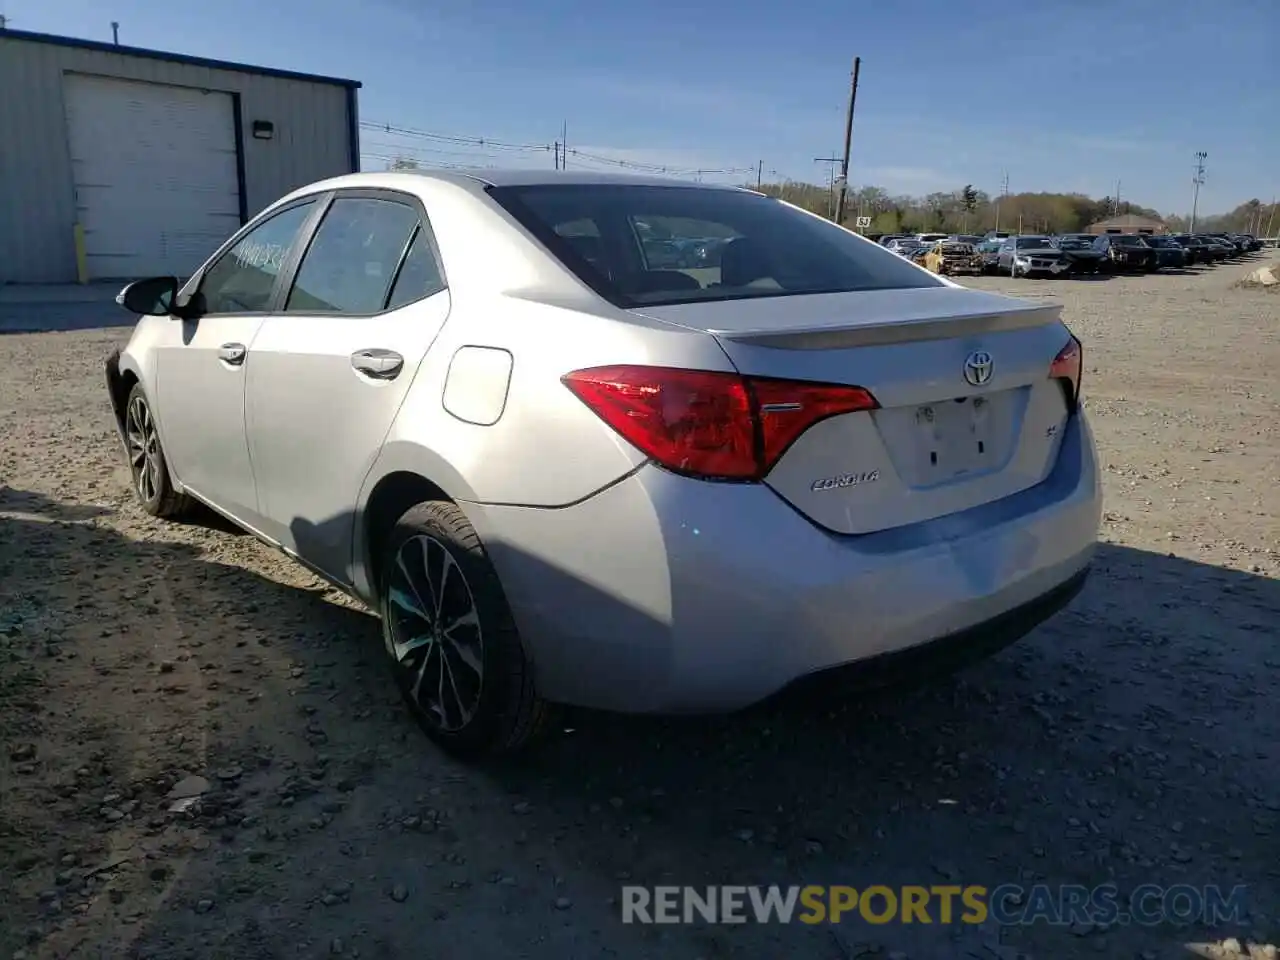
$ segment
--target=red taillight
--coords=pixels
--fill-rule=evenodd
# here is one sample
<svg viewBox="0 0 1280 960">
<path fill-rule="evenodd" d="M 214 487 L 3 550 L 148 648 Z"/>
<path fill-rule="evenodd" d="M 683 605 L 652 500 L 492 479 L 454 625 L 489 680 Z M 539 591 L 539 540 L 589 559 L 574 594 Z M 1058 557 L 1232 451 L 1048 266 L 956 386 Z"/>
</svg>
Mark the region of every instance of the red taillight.
<svg viewBox="0 0 1280 960">
<path fill-rule="evenodd" d="M 800 434 L 819 421 L 835 415 L 876 408 L 878 404 L 868 391 L 856 387 L 743 376 L 739 374 L 643 366 L 609 366 L 576 371 L 561 378 L 567 387 L 625 439 L 668 470 L 707 479 L 758 480 L 765 475 Z"/>
<path fill-rule="evenodd" d="M 1070 340 L 1059 352 L 1051 364 L 1049 374 L 1051 378 L 1069 381 L 1069 405 L 1073 412 L 1079 402 L 1082 373 L 1082 344 L 1074 335 L 1070 335 Z"/>
</svg>

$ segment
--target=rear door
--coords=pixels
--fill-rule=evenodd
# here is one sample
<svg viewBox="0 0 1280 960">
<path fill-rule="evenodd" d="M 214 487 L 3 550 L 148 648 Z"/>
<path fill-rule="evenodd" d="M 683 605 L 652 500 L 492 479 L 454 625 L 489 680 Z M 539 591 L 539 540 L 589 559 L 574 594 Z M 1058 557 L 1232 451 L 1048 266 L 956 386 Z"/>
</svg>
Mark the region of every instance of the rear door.
<svg viewBox="0 0 1280 960">
<path fill-rule="evenodd" d="M 255 341 L 247 385 L 247 426 L 264 532 L 331 577 L 349 583 L 355 500 L 421 362 L 448 315 L 449 297 L 427 214 L 416 197 L 389 190 L 336 191 L 297 267 L 281 309 L 266 320 Z"/>
</svg>

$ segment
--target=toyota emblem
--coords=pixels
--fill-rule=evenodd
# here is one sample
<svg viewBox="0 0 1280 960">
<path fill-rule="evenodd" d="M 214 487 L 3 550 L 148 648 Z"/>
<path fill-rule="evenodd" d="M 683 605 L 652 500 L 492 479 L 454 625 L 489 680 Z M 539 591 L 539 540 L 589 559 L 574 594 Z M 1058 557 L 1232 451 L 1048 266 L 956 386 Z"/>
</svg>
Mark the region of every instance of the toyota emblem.
<svg viewBox="0 0 1280 960">
<path fill-rule="evenodd" d="M 982 386 L 990 381 L 993 370 L 993 361 L 990 353 L 983 351 L 974 351 L 966 358 L 963 367 L 963 374 L 966 381 L 973 386 Z"/>
</svg>

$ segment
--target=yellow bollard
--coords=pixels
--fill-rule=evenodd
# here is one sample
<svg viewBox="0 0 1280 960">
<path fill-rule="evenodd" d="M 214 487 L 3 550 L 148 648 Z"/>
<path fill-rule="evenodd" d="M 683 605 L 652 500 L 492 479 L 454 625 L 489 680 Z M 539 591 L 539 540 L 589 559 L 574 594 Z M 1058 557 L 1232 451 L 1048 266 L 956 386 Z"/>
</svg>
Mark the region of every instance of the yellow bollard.
<svg viewBox="0 0 1280 960">
<path fill-rule="evenodd" d="M 87 284 L 89 279 L 88 274 L 84 230 L 82 224 L 78 222 L 74 224 L 74 241 L 76 261 L 77 276 L 79 284 Z"/>
</svg>

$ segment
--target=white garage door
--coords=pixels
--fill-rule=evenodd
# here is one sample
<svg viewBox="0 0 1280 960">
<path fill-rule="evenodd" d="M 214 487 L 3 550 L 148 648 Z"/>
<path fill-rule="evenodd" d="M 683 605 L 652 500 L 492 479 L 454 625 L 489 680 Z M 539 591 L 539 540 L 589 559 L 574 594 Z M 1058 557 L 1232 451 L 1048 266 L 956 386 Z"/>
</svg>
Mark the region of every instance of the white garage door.
<svg viewBox="0 0 1280 960">
<path fill-rule="evenodd" d="M 189 276 L 240 224 L 233 98 L 226 93 L 68 73 L 65 78 L 65 102 L 78 218 L 84 229 L 88 272 L 92 279 L 132 278 L 156 275 Z"/>
</svg>

